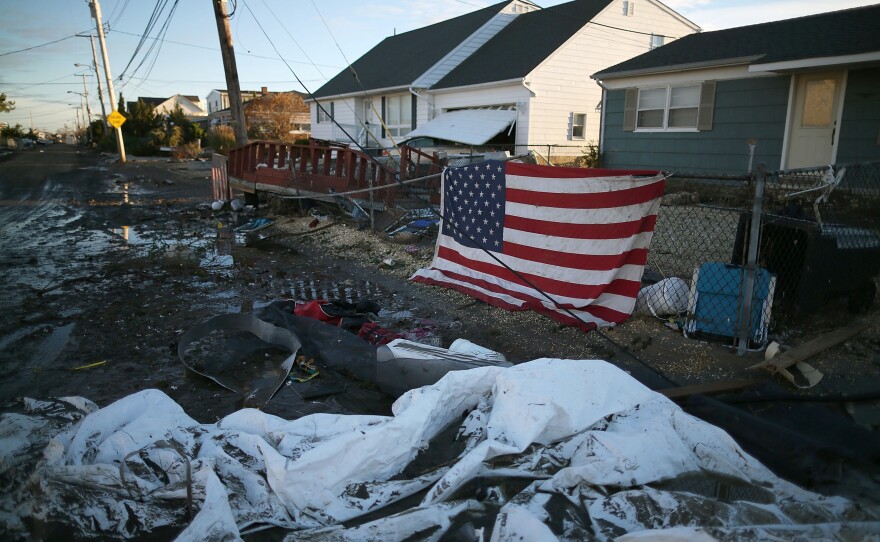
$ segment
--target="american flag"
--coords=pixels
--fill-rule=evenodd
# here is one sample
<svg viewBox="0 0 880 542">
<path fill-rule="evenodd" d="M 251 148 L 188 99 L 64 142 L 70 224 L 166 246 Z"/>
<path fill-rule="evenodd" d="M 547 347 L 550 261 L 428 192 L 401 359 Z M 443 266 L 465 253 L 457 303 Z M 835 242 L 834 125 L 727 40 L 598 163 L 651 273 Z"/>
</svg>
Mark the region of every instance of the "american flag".
<svg viewBox="0 0 880 542">
<path fill-rule="evenodd" d="M 496 306 L 512 310 L 534 310 L 566 323 L 584 327 L 609 326 L 626 320 L 634 307 L 664 187 L 664 177 L 658 172 L 568 168 L 495 161 L 487 161 L 479 164 L 444 169 L 442 197 L 443 221 L 431 267 L 417 271 L 410 280 L 452 288 Z M 495 257 L 552 298 L 552 302 L 498 262 Z"/>
</svg>

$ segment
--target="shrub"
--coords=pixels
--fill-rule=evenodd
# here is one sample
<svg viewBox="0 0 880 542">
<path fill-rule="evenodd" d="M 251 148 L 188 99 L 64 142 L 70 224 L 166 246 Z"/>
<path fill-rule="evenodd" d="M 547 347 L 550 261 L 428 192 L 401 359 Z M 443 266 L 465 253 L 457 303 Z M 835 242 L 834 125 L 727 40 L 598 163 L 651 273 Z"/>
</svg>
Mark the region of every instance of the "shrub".
<svg viewBox="0 0 880 542">
<path fill-rule="evenodd" d="M 233 129 L 231 126 L 223 125 L 211 127 L 207 136 L 208 146 L 212 147 L 214 151 L 220 154 L 226 155 L 228 151 L 236 146 L 235 141 L 235 134 Z"/>
</svg>

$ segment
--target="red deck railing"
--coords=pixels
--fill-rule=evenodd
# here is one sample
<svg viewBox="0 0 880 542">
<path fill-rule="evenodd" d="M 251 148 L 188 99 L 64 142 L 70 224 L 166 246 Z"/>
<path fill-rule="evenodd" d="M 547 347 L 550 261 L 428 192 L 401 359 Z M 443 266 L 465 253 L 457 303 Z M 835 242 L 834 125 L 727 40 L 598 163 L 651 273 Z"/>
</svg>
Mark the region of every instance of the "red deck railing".
<svg viewBox="0 0 880 542">
<path fill-rule="evenodd" d="M 403 194 L 398 182 L 441 172 L 439 158 L 403 145 L 399 156 L 384 156 L 376 158 L 342 144 L 328 141 L 310 140 L 309 144 L 289 144 L 265 141 L 259 141 L 231 150 L 228 155 L 228 172 L 234 184 L 249 191 L 303 191 L 323 194 L 330 191 L 345 192 L 371 188 L 389 187 L 374 192 L 373 199 L 390 206 Z M 370 195 L 363 193 L 356 196 L 357 199 L 368 199 Z M 440 188 L 438 181 L 429 186 Z"/>
</svg>

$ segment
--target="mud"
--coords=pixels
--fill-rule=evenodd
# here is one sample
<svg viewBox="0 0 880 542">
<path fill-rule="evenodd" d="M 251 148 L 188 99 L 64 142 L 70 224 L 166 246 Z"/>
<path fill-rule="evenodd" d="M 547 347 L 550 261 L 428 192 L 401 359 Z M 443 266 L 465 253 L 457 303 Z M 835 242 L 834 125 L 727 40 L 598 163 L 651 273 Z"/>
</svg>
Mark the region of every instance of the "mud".
<svg viewBox="0 0 880 542">
<path fill-rule="evenodd" d="M 39 151 L 26 151 L 0 164 L 2 251 L 0 289 L 0 401 L 4 409 L 23 396 L 43 398 L 76 395 L 87 397 L 102 406 L 144 388 L 160 388 L 197 420 L 207 424 L 241 407 L 242 398 L 208 379 L 186 370 L 177 357 L 177 341 L 187 329 L 218 314 L 254 311 L 280 299 L 374 299 L 381 305 L 380 324 L 393 331 L 418 333 L 422 339 L 446 347 L 459 336 L 502 353 L 513 363 L 547 357 L 612 360 L 654 389 L 711 381 L 762 376 L 748 370 L 759 354 L 740 359 L 721 344 L 686 339 L 657 320 L 639 316 L 611 331 L 586 334 L 531 313 L 509 313 L 446 290 L 409 283 L 406 279 L 416 269 L 430 264 L 434 239 L 415 236 L 391 238 L 361 229 L 331 206 L 279 205 L 274 201 L 241 213 L 210 209 L 210 163 L 136 159 L 122 165 L 61 145 Z M 825 396 L 878 390 L 880 376 L 880 314 L 876 308 L 863 316 L 873 327 L 855 339 L 810 360 L 827 375 L 821 388 L 808 393 Z M 284 385 L 263 410 L 288 419 L 319 411 L 389 414 L 392 399 L 370 385 L 342 375 L 329 375 L 343 392 L 302 400 L 293 382 Z M 796 344 L 855 318 L 836 306 L 784 332 L 785 341 Z M 276 224 L 251 236 L 235 235 L 233 229 L 256 216 L 272 217 Z M 876 429 L 876 401 L 858 422 L 869 431 Z M 786 393 L 799 393 L 772 379 Z"/>
</svg>

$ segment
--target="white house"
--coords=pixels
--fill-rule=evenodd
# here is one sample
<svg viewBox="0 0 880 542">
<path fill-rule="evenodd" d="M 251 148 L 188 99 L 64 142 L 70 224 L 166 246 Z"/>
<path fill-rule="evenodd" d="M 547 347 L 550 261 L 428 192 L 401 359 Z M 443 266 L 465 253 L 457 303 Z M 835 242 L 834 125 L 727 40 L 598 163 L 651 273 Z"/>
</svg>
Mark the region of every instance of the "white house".
<svg viewBox="0 0 880 542">
<path fill-rule="evenodd" d="M 138 98 L 153 107 L 155 112 L 159 114 L 170 114 L 178 105 L 188 117 L 202 117 L 208 115 L 204 108 L 202 100 L 198 96 L 177 94 L 169 98 Z"/>
<path fill-rule="evenodd" d="M 312 137 L 386 148 L 420 135 L 472 145 L 505 144 L 519 152 L 557 146 L 553 154 L 580 153 L 581 145 L 598 142 L 602 89 L 588 76 L 604 67 L 625 60 L 680 37 L 700 30 L 697 26 L 656 0 L 577 0 L 544 9 L 527 0 L 506 0 L 498 4 L 426 27 L 388 37 L 316 91 L 310 101 Z"/>
</svg>

